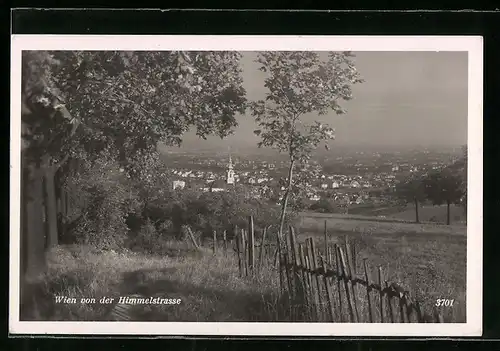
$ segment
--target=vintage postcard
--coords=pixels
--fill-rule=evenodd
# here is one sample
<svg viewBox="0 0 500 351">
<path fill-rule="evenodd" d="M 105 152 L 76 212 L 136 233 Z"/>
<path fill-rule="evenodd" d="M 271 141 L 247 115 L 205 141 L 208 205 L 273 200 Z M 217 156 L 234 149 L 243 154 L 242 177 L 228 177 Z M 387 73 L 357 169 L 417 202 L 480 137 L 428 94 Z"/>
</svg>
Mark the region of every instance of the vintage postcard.
<svg viewBox="0 0 500 351">
<path fill-rule="evenodd" d="M 326 36 L 157 36 L 13 35 L 11 57 L 10 334 L 24 334 L 294 336 L 480 336 L 482 332 L 482 126 L 483 46 L 482 37 Z"/>
</svg>

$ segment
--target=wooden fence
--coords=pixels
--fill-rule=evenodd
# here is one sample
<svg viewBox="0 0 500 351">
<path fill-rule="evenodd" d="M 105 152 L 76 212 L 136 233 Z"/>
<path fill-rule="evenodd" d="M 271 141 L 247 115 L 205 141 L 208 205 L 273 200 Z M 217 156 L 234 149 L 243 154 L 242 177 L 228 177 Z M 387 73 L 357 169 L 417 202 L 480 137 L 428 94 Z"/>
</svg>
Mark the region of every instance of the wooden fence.
<svg viewBox="0 0 500 351">
<path fill-rule="evenodd" d="M 231 255 L 234 250 L 241 277 L 254 275 L 267 266 L 271 265 L 279 275 L 281 300 L 288 319 L 294 321 L 372 323 L 443 323 L 443 317 L 439 310 L 434 309 L 432 314 L 424 312 L 420 302 L 412 297 L 410 293 L 399 285 L 385 280 L 384 271 L 379 265 L 373 272 L 366 259 L 360 261 L 357 256 L 355 243 L 350 243 L 346 235 L 342 244 L 332 244 L 328 242 L 326 223 L 321 247 L 317 247 L 314 238 L 310 237 L 299 243 L 294 228 L 290 226 L 282 241 L 277 235 L 274 244 L 269 239 L 268 227 L 263 229 L 260 236 L 260 242 L 256 243 L 253 218 L 249 216 L 247 229 L 236 229 L 232 240 L 227 240 L 226 231 L 220 237 L 214 230 L 212 246 L 213 254 Z M 197 245 L 190 230 L 191 240 Z M 222 248 L 217 244 L 222 241 Z"/>
<path fill-rule="evenodd" d="M 279 274 L 283 294 L 288 297 L 292 320 L 342 322 L 367 323 L 421 323 L 430 322 L 443 323 L 442 314 L 436 309 L 433 316 L 423 312 L 419 301 L 411 297 L 409 292 L 398 285 L 385 280 L 382 268 L 378 267 L 375 280 L 365 258 L 362 262 L 363 272 L 357 271 L 355 246 L 350 244 L 346 235 L 343 247 L 337 244 L 329 245 L 326 239 L 322 251 L 316 247 L 314 237 L 307 238 L 304 243 L 298 244 L 294 229 L 290 227 L 283 244 L 280 248 Z"/>
</svg>

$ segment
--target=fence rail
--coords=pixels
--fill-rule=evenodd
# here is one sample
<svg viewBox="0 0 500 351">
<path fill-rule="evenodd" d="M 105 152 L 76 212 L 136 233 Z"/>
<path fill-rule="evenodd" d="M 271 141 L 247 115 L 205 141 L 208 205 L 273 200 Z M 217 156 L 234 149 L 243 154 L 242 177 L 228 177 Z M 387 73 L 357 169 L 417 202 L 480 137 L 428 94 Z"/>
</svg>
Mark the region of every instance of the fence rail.
<svg viewBox="0 0 500 351">
<path fill-rule="evenodd" d="M 255 230 L 252 217 L 249 217 L 247 229 L 235 227 L 234 240 L 228 240 L 225 232 L 218 236 L 214 230 L 212 248 L 214 256 L 222 252 L 226 256 L 234 250 L 240 276 L 254 276 L 262 269 L 271 267 L 279 276 L 282 310 L 286 310 L 287 319 L 291 321 L 371 323 L 444 323 L 442 313 L 435 307 L 431 314 L 423 311 L 420 301 L 412 297 L 409 291 L 395 283 L 385 280 L 382 267 L 378 266 L 374 274 L 366 259 L 358 260 L 355 243 L 351 243 L 345 235 L 343 245 L 328 243 L 327 226 L 325 221 L 323 246 L 319 249 L 313 237 L 306 238 L 303 243 L 298 242 L 294 228 L 290 226 L 282 239 L 276 235 L 276 244 L 269 240 L 268 226 L 262 230 L 260 243 L 256 243 Z M 190 239 L 198 247 L 192 232 L 188 230 Z M 220 236 L 222 240 L 223 250 L 218 249 Z M 358 262 L 362 268 L 361 272 L 357 272 Z"/>
</svg>

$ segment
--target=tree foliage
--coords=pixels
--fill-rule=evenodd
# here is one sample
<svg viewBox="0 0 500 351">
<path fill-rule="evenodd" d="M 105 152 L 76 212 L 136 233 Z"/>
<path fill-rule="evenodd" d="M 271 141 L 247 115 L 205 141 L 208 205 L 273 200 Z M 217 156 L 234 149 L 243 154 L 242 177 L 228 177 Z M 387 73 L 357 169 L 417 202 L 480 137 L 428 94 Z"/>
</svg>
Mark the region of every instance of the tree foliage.
<svg viewBox="0 0 500 351">
<path fill-rule="evenodd" d="M 414 174 L 396 185 L 395 191 L 394 193 L 397 199 L 401 201 L 403 205 L 412 204 L 415 206 L 416 220 L 417 224 L 419 221 L 419 204 L 426 200 L 425 186 L 421 175 L 416 175 Z"/>
<path fill-rule="evenodd" d="M 346 111 L 340 106 L 340 101 L 352 99 L 351 85 L 362 82 L 352 59 L 353 55 L 348 52 L 330 52 L 326 61 L 321 59 L 320 54 L 315 52 L 261 52 L 258 56 L 259 69 L 266 74 L 265 83 L 267 90 L 265 99 L 251 102 L 250 109 L 259 127 L 254 133 L 262 138 L 258 145 L 273 148 L 288 155 L 290 163 L 288 176 L 282 203 L 282 218 L 280 228 L 281 234 L 288 200 L 293 190 L 293 172 L 297 164 L 307 164 L 313 151 L 323 142 L 329 147 L 327 142 L 334 139 L 334 129 L 327 124 L 314 120 L 309 124 L 304 117 L 309 114 L 325 115 L 332 111 L 337 114 L 342 114 Z"/>
<path fill-rule="evenodd" d="M 426 196 L 431 200 L 434 205 L 438 205 L 447 204 L 447 224 L 450 224 L 450 204 L 459 204 L 464 193 L 460 176 L 447 169 L 443 169 L 443 170 L 431 173 L 424 181 Z"/>
<path fill-rule="evenodd" d="M 26 52 L 24 60 L 30 71 L 26 76 L 29 84 L 42 85 L 43 95 L 37 99 L 43 101 L 58 101 L 51 104 L 66 107 L 74 120 L 80 122 L 84 133 L 75 142 L 61 142 L 56 149 L 61 154 L 70 154 L 77 157 L 97 155 L 100 150 L 110 147 L 116 148 L 118 160 L 129 170 L 137 171 L 136 160 L 141 159 L 154 150 L 159 142 L 169 145 L 177 145 L 181 143 L 183 133 L 192 127 L 196 128 L 196 134 L 203 138 L 210 134 L 216 134 L 222 137 L 227 136 L 236 125 L 235 114 L 245 112 L 245 95 L 240 74 L 239 54 L 235 52 L 176 52 L 172 51 L 150 52 L 100 51 L 54 51 L 50 52 Z M 54 128 L 45 128 L 39 132 L 47 135 Z"/>
<path fill-rule="evenodd" d="M 447 203 L 455 204 L 459 202 L 463 192 L 461 186 L 461 181 L 460 177 L 448 171 L 444 170 L 445 171 L 431 173 L 425 180 L 425 190 L 428 198 L 432 201 L 434 205 L 441 205 Z"/>
</svg>

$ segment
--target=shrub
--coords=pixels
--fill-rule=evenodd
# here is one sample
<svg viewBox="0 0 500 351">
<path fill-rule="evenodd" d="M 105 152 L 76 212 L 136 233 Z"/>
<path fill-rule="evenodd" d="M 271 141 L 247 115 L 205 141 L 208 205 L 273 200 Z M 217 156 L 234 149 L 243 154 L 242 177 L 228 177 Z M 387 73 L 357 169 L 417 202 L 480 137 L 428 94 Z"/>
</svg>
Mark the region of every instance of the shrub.
<svg viewBox="0 0 500 351">
<path fill-rule="evenodd" d="M 338 209 L 336 205 L 331 201 L 325 198 L 321 198 L 320 200 L 314 203 L 309 207 L 312 211 L 324 213 L 334 213 L 338 212 Z"/>
<path fill-rule="evenodd" d="M 73 197 L 72 212 L 69 216 L 76 218 L 71 225 L 70 232 L 66 238 L 66 243 L 74 242 L 89 245 L 103 249 L 123 249 L 129 229 L 126 220 L 129 214 L 137 212 L 141 206 L 137 194 L 133 192 L 127 179 L 116 165 L 105 159 L 101 159 L 93 165 L 88 165 L 79 173 L 69 178 L 66 186 L 72 190 Z"/>
</svg>

